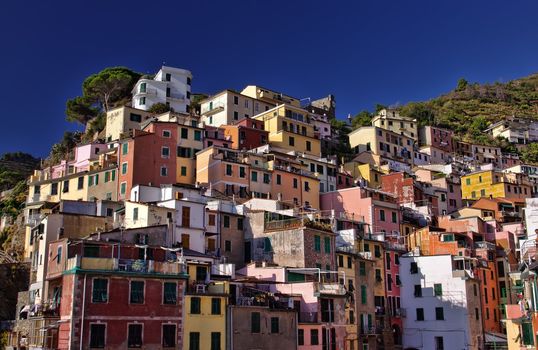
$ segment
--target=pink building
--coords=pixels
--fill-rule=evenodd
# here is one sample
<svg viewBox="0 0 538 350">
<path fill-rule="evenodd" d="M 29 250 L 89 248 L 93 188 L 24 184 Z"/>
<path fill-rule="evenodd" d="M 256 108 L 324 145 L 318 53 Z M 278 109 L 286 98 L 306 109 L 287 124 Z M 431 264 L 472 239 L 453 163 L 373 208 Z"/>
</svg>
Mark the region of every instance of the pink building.
<svg viewBox="0 0 538 350">
<path fill-rule="evenodd" d="M 392 194 L 369 188 L 352 187 L 350 188 L 342 189 L 332 192 L 320 194 L 320 201 L 321 211 L 334 210 L 337 212 L 346 212 L 351 215 L 362 216 L 365 222 L 370 226 L 372 235 L 385 233 L 387 237 L 399 236 L 400 224 L 401 217 L 398 203 L 396 197 Z"/>
<path fill-rule="evenodd" d="M 50 167 L 50 174 L 52 179 L 60 178 L 69 174 L 74 174 L 80 172 L 87 171 L 89 168 L 91 158 L 96 158 L 99 153 L 107 148 L 107 144 L 95 143 L 88 143 L 90 144 L 79 145 L 70 152 L 67 160 L 63 160 L 58 164 Z"/>
</svg>

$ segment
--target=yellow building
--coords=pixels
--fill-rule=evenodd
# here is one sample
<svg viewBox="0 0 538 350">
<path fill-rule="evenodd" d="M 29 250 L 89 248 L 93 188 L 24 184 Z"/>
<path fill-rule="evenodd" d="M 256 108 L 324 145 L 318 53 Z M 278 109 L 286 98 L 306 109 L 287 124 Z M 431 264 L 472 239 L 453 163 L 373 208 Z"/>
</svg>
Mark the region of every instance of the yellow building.
<svg viewBox="0 0 538 350">
<path fill-rule="evenodd" d="M 183 349 L 188 350 L 193 348 L 202 349 L 222 349 L 226 348 L 226 318 L 227 302 L 229 295 L 229 284 L 226 282 L 216 282 L 202 283 L 190 283 L 185 296 L 184 313 L 184 345 Z M 194 346 L 198 343 L 198 347 Z"/>
<path fill-rule="evenodd" d="M 122 134 L 132 131 L 134 129 L 140 129 L 141 123 L 147 120 L 151 117 L 152 113 L 131 107 L 122 106 L 117 108 L 112 109 L 107 112 L 106 119 L 105 135 L 107 142 L 119 140 Z"/>
<path fill-rule="evenodd" d="M 483 197 L 488 197 L 497 198 L 502 197 L 514 199 L 524 199 L 531 196 L 532 189 L 532 185 L 522 174 L 506 173 L 490 170 L 484 170 L 471 173 L 461 177 L 461 183 L 462 199 L 472 200 L 476 200 Z"/>
<path fill-rule="evenodd" d="M 253 85 L 249 85 L 242 90 L 241 94 L 246 96 L 273 104 L 282 104 L 284 103 L 296 107 L 300 107 L 300 100 L 296 98 L 281 93 L 276 91 L 271 90 L 258 86 Z"/>
<path fill-rule="evenodd" d="M 413 164 L 413 149 L 415 140 L 409 137 L 387 130 L 373 126 L 361 127 L 353 131 L 348 135 L 350 146 L 355 154 L 360 154 L 364 152 L 371 152 L 372 154 L 391 159 L 395 161 L 411 165 Z"/>
<path fill-rule="evenodd" d="M 367 181 L 368 187 L 372 188 L 376 188 L 380 187 L 381 183 L 381 176 L 387 173 L 386 171 L 382 171 L 378 166 L 366 163 L 362 163 L 354 160 L 355 161 L 348 162 L 344 164 L 344 170 L 348 171 L 352 175 L 354 179 L 363 179 Z"/>
<path fill-rule="evenodd" d="M 418 126 L 416 120 L 413 118 L 402 116 L 396 110 L 388 109 L 382 109 L 376 116 L 372 118 L 372 125 L 413 139 L 418 141 Z"/>
<path fill-rule="evenodd" d="M 320 140 L 314 136 L 314 126 L 310 120 L 310 114 L 306 110 L 288 105 L 280 105 L 257 115 L 253 118 L 264 122 L 264 129 L 269 132 L 269 143 L 273 146 L 297 152 L 320 156 L 321 152 L 321 147 Z"/>
</svg>

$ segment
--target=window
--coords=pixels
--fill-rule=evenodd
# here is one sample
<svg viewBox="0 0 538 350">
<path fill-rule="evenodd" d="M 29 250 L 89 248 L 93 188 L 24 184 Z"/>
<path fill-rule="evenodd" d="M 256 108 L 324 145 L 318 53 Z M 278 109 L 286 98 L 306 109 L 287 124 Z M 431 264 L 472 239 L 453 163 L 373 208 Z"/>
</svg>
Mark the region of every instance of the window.
<svg viewBox="0 0 538 350">
<path fill-rule="evenodd" d="M 411 274 L 415 274 L 418 273 L 418 267 L 417 262 L 411 262 L 410 265 L 410 272 Z"/>
<path fill-rule="evenodd" d="M 90 327 L 90 348 L 104 348 L 105 346 L 105 337 L 106 325 L 104 324 L 91 324 Z"/>
<path fill-rule="evenodd" d="M 223 225 L 225 228 L 229 228 L 230 226 L 230 217 L 228 215 L 224 215 L 223 220 Z"/>
<path fill-rule="evenodd" d="M 444 320 L 444 311 L 443 307 L 437 307 L 435 308 L 436 320 Z"/>
<path fill-rule="evenodd" d="M 271 333 L 279 333 L 279 317 L 271 317 Z"/>
<path fill-rule="evenodd" d="M 321 237 L 316 235 L 315 237 L 314 235 L 314 250 L 317 252 L 321 252 Z"/>
<path fill-rule="evenodd" d="M 195 130 L 194 133 L 194 140 L 199 141 L 201 141 L 201 131 L 199 130 Z"/>
<path fill-rule="evenodd" d="M 263 176 L 263 183 L 268 184 L 270 183 L 270 174 L 264 173 Z"/>
<path fill-rule="evenodd" d="M 334 303 L 333 299 L 321 299 L 321 316 L 322 322 L 334 322 Z"/>
<path fill-rule="evenodd" d="M 225 246 L 224 248 L 225 252 L 231 252 L 232 248 L 232 245 L 230 240 L 225 240 Z"/>
<path fill-rule="evenodd" d="M 134 221 L 138 220 L 138 209 L 140 208 L 133 208 L 133 219 Z"/>
<path fill-rule="evenodd" d="M 418 285 L 414 285 L 414 296 L 417 297 L 422 297 L 422 289 L 420 284 Z"/>
<path fill-rule="evenodd" d="M 311 151 L 311 143 L 310 141 L 306 141 L 306 149 L 307 151 Z"/>
<path fill-rule="evenodd" d="M 170 154 L 170 150 L 169 147 L 162 147 L 161 150 L 161 157 L 164 158 L 169 158 Z"/>
<path fill-rule="evenodd" d="M 140 123 L 142 120 L 142 116 L 138 114 L 132 113 L 130 115 L 130 119 L 131 121 Z"/>
<path fill-rule="evenodd" d="M 313 345 L 319 345 L 319 330 L 317 329 L 311 329 L 310 332 L 310 344 Z"/>
<path fill-rule="evenodd" d="M 352 259 L 351 257 L 347 257 L 347 268 L 352 268 Z"/>
<path fill-rule="evenodd" d="M 392 223 L 397 223 L 397 214 L 396 212 L 392 212 Z"/>
<path fill-rule="evenodd" d="M 380 210 L 379 213 L 379 217 L 380 221 L 385 221 L 385 212 L 384 210 Z"/>
<path fill-rule="evenodd" d="M 189 350 L 200 350 L 200 333 L 198 332 L 190 332 L 189 335 Z"/>
<path fill-rule="evenodd" d="M 51 186 L 51 195 L 57 195 L 58 193 L 58 183 L 52 183 Z"/>
<path fill-rule="evenodd" d="M 122 155 L 126 155 L 128 152 L 128 143 L 123 143 L 122 146 Z"/>
<path fill-rule="evenodd" d="M 181 138 L 184 139 L 188 139 L 188 128 L 181 128 Z"/>
<path fill-rule="evenodd" d="M 125 195 L 126 191 L 126 184 L 127 186 L 126 182 L 122 182 L 120 185 L 120 193 L 121 195 Z"/>
<path fill-rule="evenodd" d="M 92 303 L 106 303 L 108 300 L 108 280 L 106 279 L 101 279 L 95 278 L 93 281 L 92 299 Z"/>
<path fill-rule="evenodd" d="M 79 190 L 83 189 L 84 185 L 84 177 L 79 177 L 78 180 L 77 189 Z"/>
<path fill-rule="evenodd" d="M 324 237 L 324 250 L 326 254 L 330 254 L 331 252 L 331 244 L 330 237 Z"/>
<path fill-rule="evenodd" d="M 142 347 L 142 324 L 129 324 L 128 329 L 128 347 L 131 348 L 138 348 Z"/>
<path fill-rule="evenodd" d="M 177 284 L 174 282 L 165 282 L 163 285 L 163 304 L 175 305 L 177 301 Z"/>
<path fill-rule="evenodd" d="M 162 345 L 164 347 L 175 347 L 176 345 L 176 325 L 172 324 L 163 324 L 162 333 L 163 334 Z"/>
<path fill-rule="evenodd" d="M 131 290 L 130 291 L 130 303 L 135 304 L 143 304 L 144 302 L 144 282 L 142 281 L 131 281 L 130 286 Z"/>
<path fill-rule="evenodd" d="M 444 344 L 443 337 L 437 336 L 435 338 L 435 350 L 444 350 Z"/>
<path fill-rule="evenodd" d="M 128 163 L 127 162 L 123 162 L 125 163 L 122 163 L 122 174 L 127 174 L 128 167 Z"/>
<path fill-rule="evenodd" d="M 442 284 L 434 284 L 434 296 L 442 296 Z"/>
<path fill-rule="evenodd" d="M 466 185 L 470 185 L 471 184 L 471 180 L 472 179 L 468 178 L 466 180 Z"/>
<path fill-rule="evenodd" d="M 64 182 L 63 180 L 63 188 L 62 192 L 67 193 L 65 192 L 69 192 L 69 180 L 65 180 Z"/>
<path fill-rule="evenodd" d="M 168 175 L 167 168 L 166 166 L 161 166 L 160 171 L 160 175 L 163 176 L 163 177 Z"/>
<path fill-rule="evenodd" d="M 226 174 L 227 176 L 231 176 L 232 174 L 232 165 L 230 164 L 226 164 Z"/>
<path fill-rule="evenodd" d="M 201 310 L 200 311 L 201 304 L 200 297 L 191 297 L 190 302 L 190 313 L 193 314 L 200 314 Z"/>
<path fill-rule="evenodd" d="M 294 137 L 291 137 L 290 135 L 289 140 L 289 146 L 293 146 L 295 145 L 294 142 Z"/>
<path fill-rule="evenodd" d="M 281 185 L 281 176 L 282 175 L 278 174 L 276 176 L 276 181 L 277 185 Z"/>
<path fill-rule="evenodd" d="M 210 350 L 221 350 L 221 333 L 219 332 L 212 332 L 211 335 L 211 346 Z"/>
<path fill-rule="evenodd" d="M 251 181 L 256 182 L 257 182 L 257 175 L 258 175 L 256 171 L 252 171 L 251 174 Z"/>
<path fill-rule="evenodd" d="M 304 190 L 307 192 L 311 191 L 310 190 L 309 183 L 310 182 L 306 181 L 304 183 Z"/>
<path fill-rule="evenodd" d="M 237 229 L 239 230 L 243 230 L 244 225 L 243 218 L 238 218 L 237 221 Z"/>
<path fill-rule="evenodd" d="M 211 301 L 211 314 L 214 315 L 220 315 L 221 313 L 221 299 L 219 298 L 212 298 Z"/>
<path fill-rule="evenodd" d="M 360 263 L 359 261 L 359 275 L 364 276 L 366 275 L 366 266 L 365 262 L 361 261 Z"/>
<path fill-rule="evenodd" d="M 380 247 L 379 245 L 375 245 L 374 248 L 374 255 L 376 258 L 380 258 L 381 256 L 381 252 Z"/>
<path fill-rule="evenodd" d="M 422 308 L 417 308 L 416 311 L 416 320 L 419 321 L 424 321 L 424 309 Z"/>
<path fill-rule="evenodd" d="M 180 167 L 180 172 L 181 176 L 187 176 L 187 167 L 183 166 Z"/>
<path fill-rule="evenodd" d="M 260 333 L 260 313 L 258 312 L 252 312 L 251 315 L 251 333 Z"/>
<path fill-rule="evenodd" d="M 146 99 L 145 97 L 141 97 L 140 99 L 139 97 L 139 104 L 141 105 L 145 105 L 146 103 Z"/>
<path fill-rule="evenodd" d="M 298 345 L 304 345 L 304 329 L 298 329 Z"/>
</svg>

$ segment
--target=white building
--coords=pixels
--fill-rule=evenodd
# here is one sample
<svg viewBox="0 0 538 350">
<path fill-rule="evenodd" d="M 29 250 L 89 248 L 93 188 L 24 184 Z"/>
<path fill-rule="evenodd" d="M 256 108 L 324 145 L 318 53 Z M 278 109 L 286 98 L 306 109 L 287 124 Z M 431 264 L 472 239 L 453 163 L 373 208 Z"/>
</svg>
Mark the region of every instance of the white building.
<svg viewBox="0 0 538 350">
<path fill-rule="evenodd" d="M 132 106 L 138 109 L 147 110 L 153 105 L 157 103 L 163 103 L 167 105 L 176 112 L 180 112 L 184 113 L 189 112 L 191 88 L 192 75 L 190 71 L 178 68 L 163 66 L 153 79 L 141 78 L 135 85 L 132 91 Z"/>
<path fill-rule="evenodd" d="M 472 270 L 472 259 L 448 255 L 424 256 L 414 256 L 410 254 L 400 257 L 401 305 L 406 311 L 406 316 L 403 320 L 403 349 L 439 350 L 444 349 L 458 350 L 471 349 L 483 349 L 483 330 L 481 317 L 480 288 L 479 281 L 474 278 Z"/>
<path fill-rule="evenodd" d="M 229 125 L 239 120 L 253 116 L 266 111 L 274 107 L 276 105 L 230 90 L 224 90 L 200 102 L 201 116 L 202 121 L 207 125 L 218 127 L 222 125 Z"/>
</svg>

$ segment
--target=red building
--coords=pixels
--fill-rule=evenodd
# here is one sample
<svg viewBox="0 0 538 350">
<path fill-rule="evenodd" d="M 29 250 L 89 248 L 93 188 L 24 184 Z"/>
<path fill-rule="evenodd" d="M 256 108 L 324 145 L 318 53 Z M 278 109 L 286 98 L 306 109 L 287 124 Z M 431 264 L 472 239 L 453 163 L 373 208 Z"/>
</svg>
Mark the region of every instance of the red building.
<svg viewBox="0 0 538 350">
<path fill-rule="evenodd" d="M 381 185 L 382 191 L 391 193 L 397 196 L 399 205 L 413 205 L 417 207 L 423 207 L 428 206 L 431 215 L 435 216 L 439 215 L 438 209 L 438 197 L 431 191 L 427 191 L 432 186 L 418 181 L 413 177 L 404 172 L 396 172 L 381 176 Z"/>
<path fill-rule="evenodd" d="M 264 130 L 264 122 L 261 120 L 257 120 L 249 118 L 244 118 L 231 125 L 223 125 L 224 134 L 232 140 L 232 148 L 237 149 L 246 149 L 248 150 L 262 146 L 268 143 L 268 131 Z"/>
<path fill-rule="evenodd" d="M 118 160 L 119 171 L 118 182 L 119 186 L 118 195 L 119 200 L 128 198 L 132 187 L 139 184 L 143 185 L 158 186 L 162 184 L 171 184 L 176 183 L 176 148 L 178 136 L 178 127 L 177 123 L 162 122 L 153 122 L 141 131 L 133 130 L 133 135 L 126 139 L 120 140 Z"/>
<path fill-rule="evenodd" d="M 337 190 L 352 187 L 354 186 L 354 182 L 353 177 L 348 171 L 342 170 L 337 172 Z"/>
<path fill-rule="evenodd" d="M 399 246 L 390 242 L 386 242 L 385 259 L 385 275 L 386 308 L 387 308 L 386 312 L 390 317 L 390 324 L 394 339 L 394 345 L 402 345 L 403 331 L 403 324 L 402 317 L 405 317 L 405 310 L 401 309 L 400 296 L 400 280 L 399 257 L 406 253 L 405 247 L 403 245 Z"/>
<path fill-rule="evenodd" d="M 63 239 L 50 244 L 51 254 L 48 261 L 48 298 L 55 306 L 57 321 L 47 327 L 46 336 L 57 338 L 52 342 L 57 349 L 88 348 L 116 349 L 135 348 L 155 349 L 160 348 L 182 348 L 182 308 L 186 277 L 180 264 L 169 261 L 170 256 L 166 256 L 167 252 L 159 247 L 138 246 L 96 241 Z"/>
</svg>

